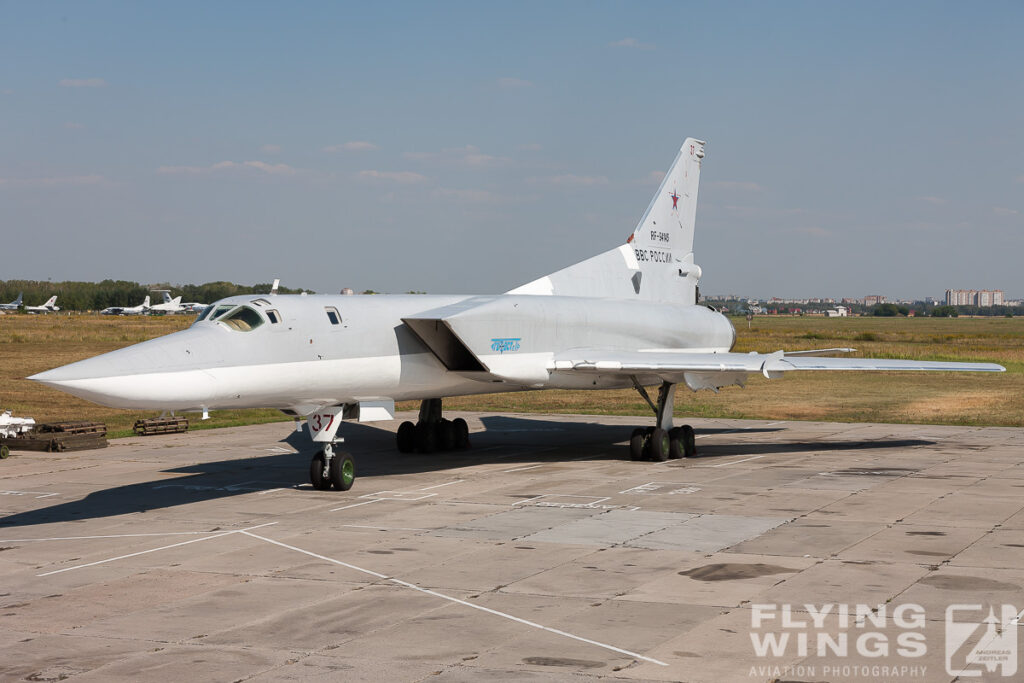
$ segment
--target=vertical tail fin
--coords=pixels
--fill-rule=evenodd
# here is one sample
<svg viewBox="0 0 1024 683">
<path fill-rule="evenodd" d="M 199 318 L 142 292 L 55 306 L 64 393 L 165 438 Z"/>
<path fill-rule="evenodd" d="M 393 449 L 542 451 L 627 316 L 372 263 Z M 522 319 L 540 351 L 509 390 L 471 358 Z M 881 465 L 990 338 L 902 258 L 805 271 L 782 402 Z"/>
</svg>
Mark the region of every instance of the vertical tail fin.
<svg viewBox="0 0 1024 683">
<path fill-rule="evenodd" d="M 633 245 L 658 249 L 671 249 L 676 257 L 680 258 L 692 253 L 699 179 L 705 143 L 693 138 L 687 138 L 629 240 Z"/>
<path fill-rule="evenodd" d="M 693 246 L 699 181 L 705 142 L 694 138 L 687 138 L 630 238 L 641 274 L 638 285 L 640 298 L 691 304 L 696 303 L 698 283 L 702 270 L 694 263 Z"/>
<path fill-rule="evenodd" d="M 687 138 L 637 226 L 624 245 L 511 290 L 509 294 L 533 294 L 619 298 L 687 304 L 696 304 L 696 289 L 702 270 L 694 263 L 693 246 L 698 188 L 705 143 L 694 138 Z"/>
<path fill-rule="evenodd" d="M 57 300 L 57 296 L 51 296 L 43 305 L 44 308 L 50 308 L 55 305 Z"/>
<path fill-rule="evenodd" d="M 148 309 L 151 305 L 150 301 L 150 297 L 148 294 L 141 305 L 143 309 Z"/>
</svg>

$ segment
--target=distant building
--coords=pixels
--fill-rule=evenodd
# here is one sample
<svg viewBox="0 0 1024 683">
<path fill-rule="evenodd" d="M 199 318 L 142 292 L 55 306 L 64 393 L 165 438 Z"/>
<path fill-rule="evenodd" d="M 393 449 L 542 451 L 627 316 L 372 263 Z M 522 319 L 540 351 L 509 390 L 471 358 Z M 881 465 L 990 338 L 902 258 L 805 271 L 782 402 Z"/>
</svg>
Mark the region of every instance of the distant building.
<svg viewBox="0 0 1024 683">
<path fill-rule="evenodd" d="M 848 309 L 844 306 L 838 306 L 834 309 L 825 310 L 826 317 L 848 317 Z"/>
<path fill-rule="evenodd" d="M 864 298 L 863 303 L 866 306 L 872 306 L 884 303 L 886 302 L 886 297 L 882 295 L 869 295 Z"/>
<path fill-rule="evenodd" d="M 972 306 L 983 307 L 1000 306 L 1004 304 L 1003 290 L 971 290 L 947 289 L 945 295 L 946 305 L 959 306 Z"/>
</svg>

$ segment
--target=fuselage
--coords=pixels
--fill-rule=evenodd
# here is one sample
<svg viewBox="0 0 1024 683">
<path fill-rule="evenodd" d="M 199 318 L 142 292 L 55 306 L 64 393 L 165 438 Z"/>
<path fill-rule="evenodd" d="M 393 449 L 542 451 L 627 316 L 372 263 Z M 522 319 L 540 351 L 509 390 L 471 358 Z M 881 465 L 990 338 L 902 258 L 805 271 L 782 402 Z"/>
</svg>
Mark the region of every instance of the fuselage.
<svg viewBox="0 0 1024 683">
<path fill-rule="evenodd" d="M 228 298 L 211 305 L 189 329 L 36 375 L 31 378 L 101 404 L 122 408 L 184 410 L 270 407 L 302 413 L 306 408 L 384 399 L 405 400 L 542 388 L 602 389 L 629 386 L 633 380 L 617 375 L 551 373 L 552 359 L 557 353 L 580 348 L 729 350 L 735 339 L 735 329 L 723 315 L 701 306 L 557 296 L 503 295 L 485 297 L 449 296 L 246 295 Z M 432 311 L 456 310 L 471 307 L 471 314 L 462 314 L 455 336 L 483 365 L 477 368 L 449 367 L 404 320 Z M 661 381 L 640 377 L 647 384 Z"/>
</svg>

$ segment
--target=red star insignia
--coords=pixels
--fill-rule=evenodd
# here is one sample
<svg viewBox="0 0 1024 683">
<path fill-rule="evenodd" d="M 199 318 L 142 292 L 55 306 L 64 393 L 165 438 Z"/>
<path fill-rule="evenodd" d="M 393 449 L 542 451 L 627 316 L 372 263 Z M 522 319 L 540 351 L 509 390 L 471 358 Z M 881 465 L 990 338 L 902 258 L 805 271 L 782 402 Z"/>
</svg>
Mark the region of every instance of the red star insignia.
<svg viewBox="0 0 1024 683">
<path fill-rule="evenodd" d="M 677 210 L 677 204 L 679 197 L 679 196 L 675 190 L 672 195 L 670 195 L 673 203 L 672 208 L 673 210 Z"/>
</svg>

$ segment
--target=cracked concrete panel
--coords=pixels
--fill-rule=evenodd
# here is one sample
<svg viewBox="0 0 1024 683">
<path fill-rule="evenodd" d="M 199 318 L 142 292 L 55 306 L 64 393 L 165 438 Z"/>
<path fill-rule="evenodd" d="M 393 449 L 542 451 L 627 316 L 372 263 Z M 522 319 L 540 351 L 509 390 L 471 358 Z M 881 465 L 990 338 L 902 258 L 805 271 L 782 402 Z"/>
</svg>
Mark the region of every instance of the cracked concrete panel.
<svg viewBox="0 0 1024 683">
<path fill-rule="evenodd" d="M 451 556 L 447 561 L 431 567 L 403 572 L 403 576 L 420 586 L 435 589 L 456 589 L 483 591 L 490 591 L 558 566 L 563 563 L 592 553 L 595 549 L 584 547 L 564 547 L 529 542 L 528 537 L 515 542 L 503 544 L 497 547 L 489 546 Z"/>
<path fill-rule="evenodd" d="M 860 492 L 845 497 L 806 515 L 805 519 L 825 522 L 836 521 L 855 521 L 872 522 L 880 524 L 893 523 L 900 521 L 937 499 L 940 494 L 928 492 L 915 493 L 909 492 L 898 494 L 887 488 Z"/>
<path fill-rule="evenodd" d="M 1024 569 L 981 569 L 973 567 L 943 566 L 921 578 L 898 597 L 900 602 L 919 604 L 926 609 L 929 619 L 942 620 L 948 607 L 954 604 L 976 604 L 985 606 L 1014 605 L 1018 610 L 1022 609 L 1021 597 L 1024 592 Z M 987 617 L 987 608 L 980 618 Z"/>
<path fill-rule="evenodd" d="M 641 511 L 612 510 L 601 514 L 571 522 L 524 537 L 522 541 L 600 546 L 605 547 L 626 543 L 665 528 L 680 524 L 695 517 L 691 514 Z"/>
<path fill-rule="evenodd" d="M 1018 569 L 1024 566 L 1024 529 L 1001 528 L 991 530 L 973 543 L 950 561 L 950 566 L 1008 569 Z"/>
<path fill-rule="evenodd" d="M 595 552 L 504 587 L 502 593 L 522 593 L 537 595 L 602 598 L 607 599 L 622 595 L 638 586 L 651 581 L 666 573 L 671 573 L 691 564 L 698 554 L 666 551 L 655 553 L 642 549 L 620 546 Z"/>
<path fill-rule="evenodd" d="M 838 560 L 898 562 L 933 565 L 948 561 L 983 536 L 985 531 L 978 529 L 928 526 L 908 524 L 899 524 L 882 529 L 877 533 L 838 554 Z"/>
<path fill-rule="evenodd" d="M 699 516 L 685 522 L 641 537 L 626 544 L 635 547 L 666 550 L 679 550 L 705 552 L 714 552 L 758 536 L 788 521 L 792 518 L 766 517 L 752 517 L 710 514 Z"/>
<path fill-rule="evenodd" d="M 734 553 L 751 553 L 776 556 L 809 556 L 825 559 L 875 534 L 883 527 L 877 523 L 867 522 L 824 521 L 816 522 L 801 518 L 790 523 L 779 526 L 754 539 L 741 542 L 729 548 L 727 552 Z"/>
<path fill-rule="evenodd" d="M 913 564 L 899 564 L 871 561 L 826 560 L 815 564 L 756 596 L 754 602 L 797 605 L 835 603 L 881 605 L 898 596 L 917 581 L 929 573 L 929 567 Z"/>
<path fill-rule="evenodd" d="M 986 528 L 990 529 L 995 525 L 1006 522 L 1024 509 L 1024 496 L 1006 498 L 981 495 L 974 495 L 959 491 L 934 502 L 906 517 L 905 522 L 915 524 L 937 524 L 947 526 Z"/>
<path fill-rule="evenodd" d="M 718 553 L 691 558 L 674 572 L 667 572 L 652 580 L 633 589 L 621 596 L 619 600 L 658 601 L 697 605 L 716 606 L 722 608 L 736 607 L 753 598 L 768 588 L 780 583 L 814 565 L 816 560 L 809 558 L 783 558 L 767 556 Z"/>
<path fill-rule="evenodd" d="M 543 507 L 524 505 L 512 510 L 495 514 L 434 531 L 433 535 L 505 541 L 519 538 L 581 519 L 600 514 L 602 510 L 587 507 L 581 508 Z"/>
</svg>

